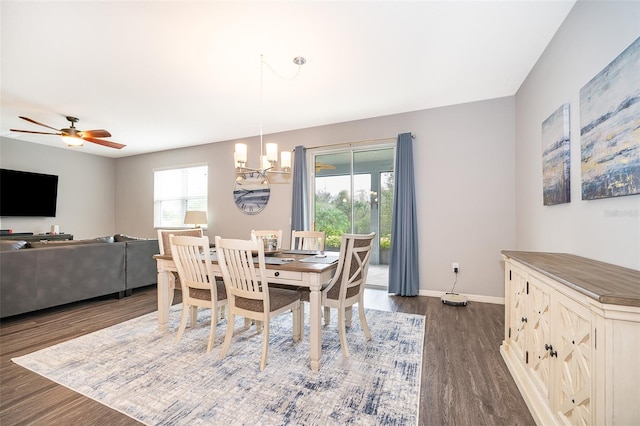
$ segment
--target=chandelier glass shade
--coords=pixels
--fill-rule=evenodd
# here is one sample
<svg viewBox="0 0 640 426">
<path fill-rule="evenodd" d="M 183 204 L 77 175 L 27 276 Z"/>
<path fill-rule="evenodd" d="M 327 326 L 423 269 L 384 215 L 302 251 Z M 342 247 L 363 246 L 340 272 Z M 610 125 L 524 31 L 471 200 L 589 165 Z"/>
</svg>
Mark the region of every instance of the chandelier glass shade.
<svg viewBox="0 0 640 426">
<path fill-rule="evenodd" d="M 249 169 L 272 173 L 274 172 L 289 173 L 291 168 L 291 151 L 282 151 L 280 154 L 280 166 L 281 170 L 271 170 L 277 167 L 278 159 L 278 148 L 276 143 L 268 143 L 265 145 L 266 151 L 266 155 L 260 155 L 259 162 L 259 167 L 256 169 L 249 168 L 247 164 L 247 145 L 243 143 L 237 143 L 235 146 L 234 159 L 236 169 Z"/>
</svg>

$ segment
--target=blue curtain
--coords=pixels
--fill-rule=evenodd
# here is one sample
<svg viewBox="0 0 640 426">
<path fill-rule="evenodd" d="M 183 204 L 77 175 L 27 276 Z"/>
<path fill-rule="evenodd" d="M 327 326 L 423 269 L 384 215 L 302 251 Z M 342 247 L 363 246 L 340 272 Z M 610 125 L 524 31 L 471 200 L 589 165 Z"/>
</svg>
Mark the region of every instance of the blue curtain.
<svg viewBox="0 0 640 426">
<path fill-rule="evenodd" d="M 307 192 L 306 154 L 306 149 L 302 146 L 296 146 L 294 150 L 293 176 L 292 189 L 292 203 L 291 222 L 292 230 L 308 230 L 308 210 L 307 201 L 308 197 Z"/>
<path fill-rule="evenodd" d="M 389 288 L 387 292 L 403 296 L 416 296 L 419 292 L 419 253 L 415 190 L 413 158 L 411 133 L 398 134 L 396 153 L 395 172 L 395 194 L 393 208 L 389 270 Z"/>
</svg>

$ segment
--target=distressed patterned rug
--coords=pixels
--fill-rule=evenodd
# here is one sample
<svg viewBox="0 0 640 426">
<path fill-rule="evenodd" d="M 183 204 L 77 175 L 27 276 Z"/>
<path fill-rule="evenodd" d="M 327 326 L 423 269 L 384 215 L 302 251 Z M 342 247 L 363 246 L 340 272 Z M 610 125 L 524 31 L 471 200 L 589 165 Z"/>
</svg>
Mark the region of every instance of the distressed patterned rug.
<svg viewBox="0 0 640 426">
<path fill-rule="evenodd" d="M 14 359 L 20 365 L 148 425 L 170 424 L 179 425 L 342 425 L 346 424 L 369 425 L 417 425 L 424 330 L 424 316 L 368 310 L 366 315 L 373 337 L 370 342 L 365 339 L 356 312 L 347 336 L 351 355 L 347 360 L 342 357 L 337 328 L 337 318 L 332 317 L 331 325 L 323 327 L 323 353 L 321 370 L 315 373 L 309 370 L 308 319 L 306 323 L 305 339 L 295 345 L 292 340 L 291 315 L 282 315 L 272 320 L 267 368 L 259 372 L 262 335 L 256 333 L 255 327 L 243 331 L 244 319 L 237 319 L 234 340 L 225 359 L 217 360 L 226 325 L 223 319 L 218 326 L 214 349 L 206 355 L 209 313 L 201 309 L 197 328 L 188 328 L 179 344 L 173 342 L 180 316 L 180 305 L 175 305 L 170 312 L 169 332 L 162 333 L 157 330 L 157 313 L 153 313 Z"/>
</svg>

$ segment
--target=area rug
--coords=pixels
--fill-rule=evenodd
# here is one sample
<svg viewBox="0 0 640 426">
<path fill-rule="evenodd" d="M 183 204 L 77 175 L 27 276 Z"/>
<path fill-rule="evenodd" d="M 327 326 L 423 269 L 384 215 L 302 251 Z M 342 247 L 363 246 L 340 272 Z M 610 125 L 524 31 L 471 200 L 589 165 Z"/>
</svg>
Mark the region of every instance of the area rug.
<svg viewBox="0 0 640 426">
<path fill-rule="evenodd" d="M 209 318 L 208 310 L 200 310 L 196 328 L 187 328 L 180 342 L 174 342 L 180 316 L 180 305 L 174 305 L 170 312 L 169 331 L 162 333 L 157 330 L 157 313 L 150 314 L 14 359 L 15 363 L 148 425 L 385 425 L 417 425 L 425 316 L 367 310 L 366 314 L 373 340 L 366 341 L 355 312 L 352 326 L 346 331 L 351 357 L 342 358 L 337 327 L 337 318 L 333 317 L 330 326 L 323 326 L 322 365 L 318 373 L 309 369 L 309 331 L 307 318 L 304 341 L 292 343 L 291 315 L 280 315 L 271 324 L 268 362 L 265 371 L 259 371 L 262 335 L 255 328 L 243 329 L 244 320 L 237 319 L 234 339 L 226 359 L 218 359 L 226 325 L 225 319 L 219 323 L 213 352 L 206 354 Z"/>
</svg>

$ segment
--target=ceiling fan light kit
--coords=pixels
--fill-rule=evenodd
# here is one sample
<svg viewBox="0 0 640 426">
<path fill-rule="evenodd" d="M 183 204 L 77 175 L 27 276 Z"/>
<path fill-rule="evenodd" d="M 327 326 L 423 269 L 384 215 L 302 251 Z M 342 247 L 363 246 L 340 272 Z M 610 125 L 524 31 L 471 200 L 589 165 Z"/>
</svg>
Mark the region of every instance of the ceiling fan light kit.
<svg viewBox="0 0 640 426">
<path fill-rule="evenodd" d="M 62 141 L 70 147 L 82 146 L 84 145 L 83 140 L 78 134 L 77 130 L 74 125 L 80 120 L 76 117 L 66 116 L 67 120 L 71 122 L 71 128 L 61 129 L 62 134 L 61 137 Z"/>
<path fill-rule="evenodd" d="M 268 173 L 290 174 L 291 170 L 292 160 L 291 151 L 283 151 L 280 155 L 280 170 L 276 169 L 278 165 L 278 148 L 277 144 L 272 142 L 265 145 L 263 142 L 263 67 L 266 66 L 279 76 L 264 59 L 262 54 L 260 57 L 260 153 L 258 168 L 249 168 L 247 162 L 247 145 L 243 143 L 239 143 L 235 144 L 234 163 L 236 169 L 236 173 L 240 175 L 247 172 L 257 172 L 264 176 Z M 293 62 L 298 66 L 298 70 L 293 78 L 297 77 L 301 66 L 306 63 L 306 59 L 302 57 L 294 57 Z"/>
<path fill-rule="evenodd" d="M 76 147 L 83 146 L 84 144 L 83 139 L 76 136 L 64 135 L 62 135 L 61 138 L 62 140 L 67 146 L 72 147 Z"/>
<path fill-rule="evenodd" d="M 29 133 L 34 134 L 56 135 L 61 137 L 62 141 L 70 147 L 74 147 L 83 146 L 85 141 L 116 149 L 122 149 L 125 145 L 114 142 L 104 140 L 99 138 L 111 137 L 110 132 L 102 129 L 82 131 L 76 128 L 75 125 L 80 119 L 72 116 L 66 116 L 66 119 L 72 124 L 67 128 L 57 129 L 27 117 L 19 116 L 19 118 L 34 124 L 56 131 L 57 133 L 32 131 L 15 129 L 9 129 L 13 132 Z"/>
</svg>

